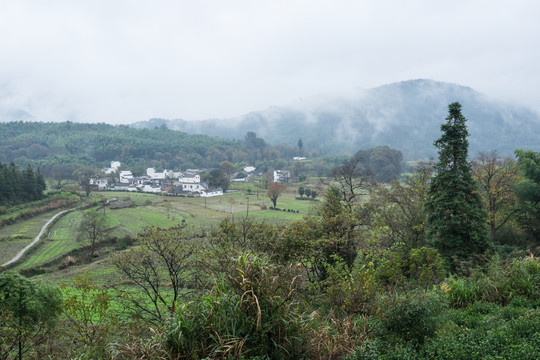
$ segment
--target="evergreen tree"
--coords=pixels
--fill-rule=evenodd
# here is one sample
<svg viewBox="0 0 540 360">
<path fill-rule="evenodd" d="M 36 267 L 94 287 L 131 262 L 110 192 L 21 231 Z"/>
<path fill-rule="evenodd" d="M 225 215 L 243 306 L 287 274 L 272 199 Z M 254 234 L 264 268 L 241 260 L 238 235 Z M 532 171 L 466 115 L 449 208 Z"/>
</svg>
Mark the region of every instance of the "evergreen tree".
<svg viewBox="0 0 540 360">
<path fill-rule="evenodd" d="M 26 201 L 31 201 L 37 199 L 36 188 L 36 183 L 34 173 L 32 168 L 28 165 L 26 169 L 23 173 L 22 181 L 23 181 L 22 185 L 23 189 L 22 198 Z"/>
<path fill-rule="evenodd" d="M 22 202 L 35 200 L 43 198 L 43 192 L 46 188 L 45 182 L 39 170 L 35 174 L 32 168 L 28 165 L 26 169 L 21 172 L 12 162 L 8 167 L 0 162 L 0 206 L 12 204 L 17 204 Z"/>
<path fill-rule="evenodd" d="M 514 186 L 514 190 L 519 200 L 519 220 L 526 232 L 533 238 L 530 239 L 537 242 L 540 238 L 540 153 L 527 150 L 520 149 L 515 151 L 520 171 L 524 179 Z"/>
<path fill-rule="evenodd" d="M 441 252 L 450 264 L 452 269 L 456 269 L 457 261 L 466 260 L 477 254 L 485 252 L 489 246 L 486 222 L 486 214 L 472 174 L 471 165 L 467 162 L 468 147 L 466 119 L 461 113 L 461 105 L 457 102 L 449 104 L 449 114 L 446 122 L 441 127 L 442 135 L 434 144 L 439 150 L 439 159 L 435 167 L 436 173 L 432 180 L 426 204 L 428 229 L 428 237 Z"/>
<path fill-rule="evenodd" d="M 41 173 L 39 168 L 37 169 L 36 178 L 36 187 L 38 195 L 39 200 L 40 199 L 43 197 L 43 193 L 46 189 L 46 183 L 42 174 Z"/>
</svg>

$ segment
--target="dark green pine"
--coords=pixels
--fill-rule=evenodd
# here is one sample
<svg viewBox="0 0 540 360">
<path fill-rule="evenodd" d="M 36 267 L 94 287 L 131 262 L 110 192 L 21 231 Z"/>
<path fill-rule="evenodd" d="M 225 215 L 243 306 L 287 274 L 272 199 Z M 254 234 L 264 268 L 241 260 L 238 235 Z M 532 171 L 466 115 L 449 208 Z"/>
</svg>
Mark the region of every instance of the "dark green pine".
<svg viewBox="0 0 540 360">
<path fill-rule="evenodd" d="M 439 150 L 439 160 L 435 167 L 436 173 L 431 182 L 428 198 L 426 202 L 428 232 L 428 236 L 433 245 L 438 248 L 450 264 L 452 269 L 456 268 L 457 262 L 470 259 L 476 255 L 484 253 L 489 247 L 486 219 L 487 215 L 483 207 L 482 201 L 477 189 L 476 183 L 472 175 L 471 166 L 467 160 L 468 150 L 466 119 L 461 113 L 461 105 L 456 102 L 449 104 L 449 114 L 446 121 L 441 127 L 442 135 L 434 144 Z"/>
</svg>

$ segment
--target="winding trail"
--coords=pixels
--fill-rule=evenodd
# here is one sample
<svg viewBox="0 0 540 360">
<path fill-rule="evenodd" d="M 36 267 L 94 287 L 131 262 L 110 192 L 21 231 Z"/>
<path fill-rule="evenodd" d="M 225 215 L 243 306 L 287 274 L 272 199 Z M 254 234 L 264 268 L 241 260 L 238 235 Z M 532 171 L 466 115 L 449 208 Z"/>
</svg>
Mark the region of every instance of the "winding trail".
<svg viewBox="0 0 540 360">
<path fill-rule="evenodd" d="M 4 267 L 18 261 L 23 254 L 36 243 L 37 243 L 43 234 L 46 230 L 48 225 L 55 219 L 59 216 L 69 211 L 74 210 L 72 209 L 67 209 L 69 210 L 64 210 L 60 212 L 55 215 L 49 220 L 44 224 L 40 232 L 30 244 L 29 244 L 21 250 L 10 260 L 3 264 L 1 265 Z"/>
</svg>

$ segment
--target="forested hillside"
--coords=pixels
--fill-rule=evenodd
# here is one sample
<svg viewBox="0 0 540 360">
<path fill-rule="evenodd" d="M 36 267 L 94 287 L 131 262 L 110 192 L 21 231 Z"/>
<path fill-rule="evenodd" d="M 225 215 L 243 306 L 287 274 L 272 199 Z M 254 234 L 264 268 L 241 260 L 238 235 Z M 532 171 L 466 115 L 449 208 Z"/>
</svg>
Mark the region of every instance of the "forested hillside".
<svg viewBox="0 0 540 360">
<path fill-rule="evenodd" d="M 48 176 L 53 172 L 64 171 L 71 173 L 77 166 L 105 167 L 113 160 L 118 160 L 136 172 L 143 172 L 147 167 L 168 168 L 179 168 L 216 167 L 223 161 L 242 162 L 254 162 L 258 160 L 296 156 L 294 149 L 284 146 L 271 148 L 265 141 L 254 134 L 239 141 L 222 139 L 205 135 L 192 135 L 162 127 L 151 129 L 136 129 L 125 126 L 116 126 L 105 124 L 85 124 L 68 122 L 54 123 L 20 122 L 0 123 L 0 161 L 7 162 L 13 161 L 18 165 L 30 164 L 34 167 L 39 167 L 44 175 Z"/>
<path fill-rule="evenodd" d="M 238 138 L 248 131 L 253 131 L 271 143 L 284 143 L 294 146 L 300 133 L 307 151 L 317 150 L 323 152 L 354 152 L 359 149 L 385 145 L 401 150 L 405 160 L 413 160 L 435 156 L 432 144 L 438 135 L 440 119 L 444 118 L 447 104 L 453 101 L 460 101 L 466 110 L 465 114 L 469 120 L 471 154 L 496 149 L 509 156 L 515 148 L 522 147 L 537 151 L 540 147 L 537 136 L 540 131 L 540 116 L 527 109 L 491 99 L 468 87 L 428 80 L 412 80 L 387 85 L 367 90 L 360 90 L 346 96 L 308 98 L 286 106 L 275 106 L 263 111 L 255 111 L 235 119 L 214 119 L 198 122 L 157 119 L 133 125 L 138 127 L 162 125 L 187 132 Z"/>
</svg>

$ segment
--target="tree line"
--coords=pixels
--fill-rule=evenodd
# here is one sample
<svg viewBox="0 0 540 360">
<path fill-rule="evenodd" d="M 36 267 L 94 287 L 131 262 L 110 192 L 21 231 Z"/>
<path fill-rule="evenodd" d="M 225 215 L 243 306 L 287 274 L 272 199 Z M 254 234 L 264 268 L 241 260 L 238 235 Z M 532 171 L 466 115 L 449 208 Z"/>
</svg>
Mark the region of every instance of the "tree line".
<svg viewBox="0 0 540 360">
<path fill-rule="evenodd" d="M 28 165 L 25 170 L 20 170 L 13 162 L 8 165 L 0 163 L 0 205 L 12 205 L 30 201 L 38 200 L 43 198 L 46 185 L 43 177 L 38 167 L 37 171 L 35 171 Z"/>
<path fill-rule="evenodd" d="M 122 125 L 118 126 L 103 124 L 85 124 L 68 122 L 56 123 L 21 122 L 0 123 L 0 161 L 7 163 L 12 161 L 18 165 L 39 167 L 44 176 L 59 181 L 68 177 L 80 166 L 95 168 L 107 167 L 112 160 L 122 161 L 123 169 L 129 169 L 136 175 L 143 175 L 148 167 L 160 169 L 217 168 L 224 162 L 233 164 L 240 170 L 247 165 L 255 166 L 260 171 L 288 168 L 296 175 L 326 176 L 333 166 L 335 166 L 345 155 L 326 155 L 315 152 L 304 154 L 303 146 L 295 147 L 277 144 L 271 145 L 251 131 L 247 131 L 243 139 L 229 140 L 203 135 L 192 135 L 168 129 L 164 126 L 151 129 L 137 129 Z M 381 181 L 388 181 L 397 177 L 401 171 L 402 156 L 400 151 L 384 146 L 361 151 L 365 165 L 370 167 Z M 293 157 L 300 154 L 310 156 L 310 161 L 305 163 L 293 162 Z"/>
</svg>

